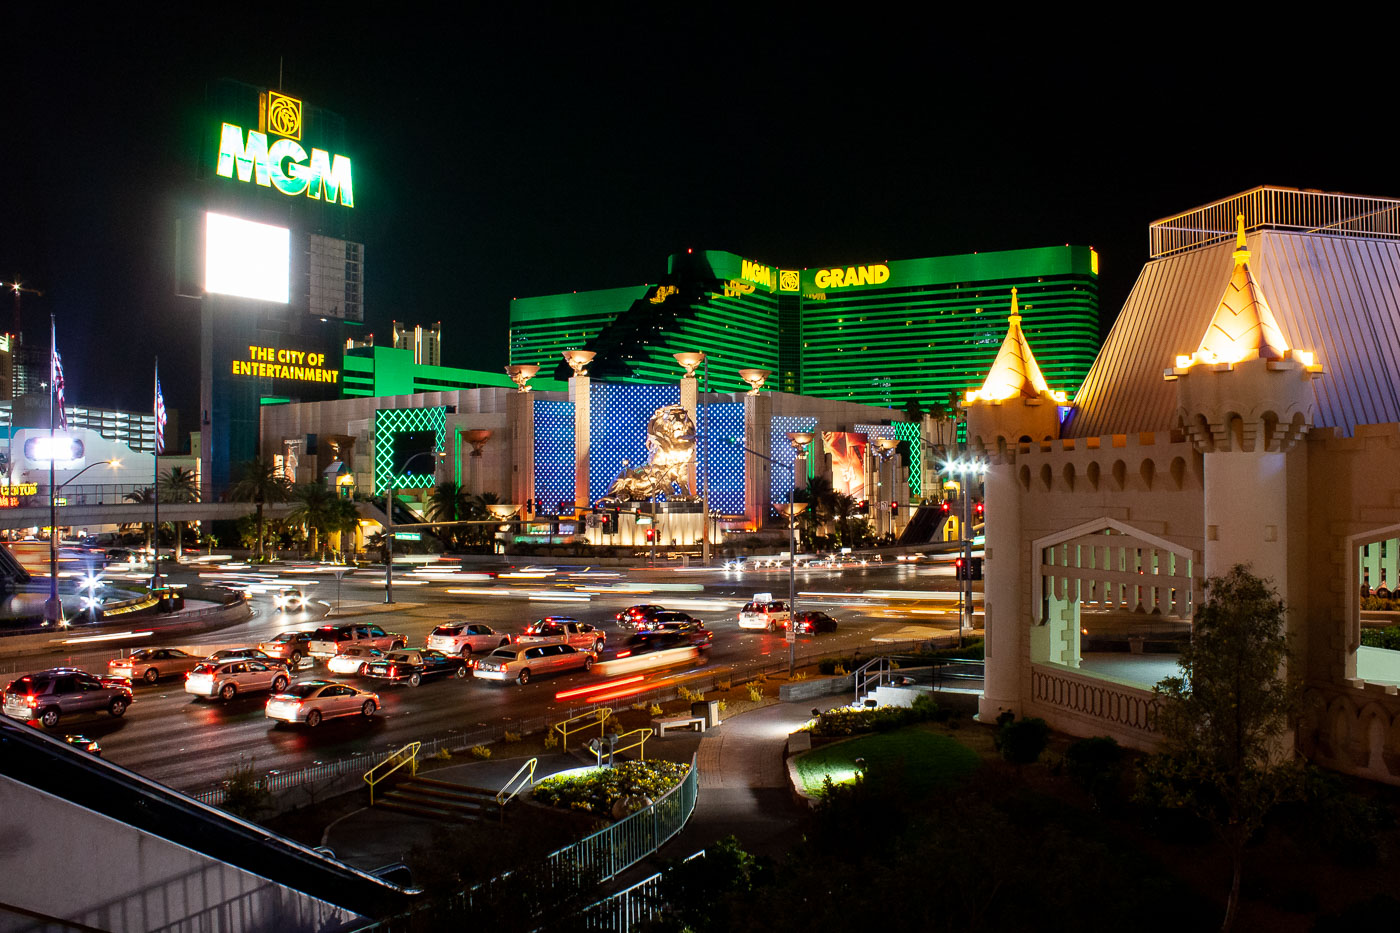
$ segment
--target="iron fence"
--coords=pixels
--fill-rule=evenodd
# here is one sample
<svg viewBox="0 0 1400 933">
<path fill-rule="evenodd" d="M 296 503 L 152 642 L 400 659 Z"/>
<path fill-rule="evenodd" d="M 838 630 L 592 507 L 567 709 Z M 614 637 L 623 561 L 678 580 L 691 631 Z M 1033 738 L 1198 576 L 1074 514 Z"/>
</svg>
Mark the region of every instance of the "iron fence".
<svg viewBox="0 0 1400 933">
<path fill-rule="evenodd" d="M 1237 236 L 1237 216 L 1243 215 L 1246 229 L 1272 228 L 1307 233 L 1326 233 L 1330 235 L 1392 239 L 1400 238 L 1400 200 L 1263 186 L 1152 223 L 1149 228 L 1151 258 L 1158 258 L 1182 251 L 1227 241 Z"/>
</svg>

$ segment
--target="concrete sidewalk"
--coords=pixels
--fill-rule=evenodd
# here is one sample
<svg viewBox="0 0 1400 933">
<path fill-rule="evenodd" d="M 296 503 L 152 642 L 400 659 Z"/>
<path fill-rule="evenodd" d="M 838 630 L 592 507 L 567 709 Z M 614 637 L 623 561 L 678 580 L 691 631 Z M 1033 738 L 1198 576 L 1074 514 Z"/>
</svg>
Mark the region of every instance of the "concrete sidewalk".
<svg viewBox="0 0 1400 933">
<path fill-rule="evenodd" d="M 737 716 L 700 735 L 676 735 L 648 740 L 648 757 L 687 762 L 695 754 L 699 773 L 699 793 L 696 809 L 685 829 L 656 855 L 631 868 L 619 881 L 640 878 L 658 869 L 661 860 L 685 857 L 732 833 L 749 852 L 777 857 L 792 844 L 803 809 L 796 802 L 788 781 L 783 751 L 789 734 L 808 721 L 813 707 L 824 709 L 846 702 L 844 696 L 773 704 Z M 404 860 L 412 846 L 428 842 L 436 821 L 387 810 L 366 807 L 339 819 L 324 830 L 321 844 L 332 849 L 341 861 L 368 870 Z M 465 763 L 432 770 L 431 778 L 483 789 L 500 789 L 524 762 L 517 759 Z M 579 757 L 563 753 L 540 757 L 535 780 L 587 763 Z"/>
</svg>

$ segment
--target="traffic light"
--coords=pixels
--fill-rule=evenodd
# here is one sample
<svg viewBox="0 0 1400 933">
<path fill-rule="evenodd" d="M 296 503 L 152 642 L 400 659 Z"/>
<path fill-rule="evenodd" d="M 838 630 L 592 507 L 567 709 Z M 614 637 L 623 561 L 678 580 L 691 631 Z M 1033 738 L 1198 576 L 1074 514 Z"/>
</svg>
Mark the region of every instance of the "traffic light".
<svg viewBox="0 0 1400 933">
<path fill-rule="evenodd" d="M 526 514 L 533 514 L 534 510 L 534 502 L 533 498 L 528 498 L 526 503 L 525 510 Z"/>
<path fill-rule="evenodd" d="M 980 501 L 975 503 L 974 509 L 976 516 L 980 519 L 984 514 L 984 504 Z"/>
<path fill-rule="evenodd" d="M 867 513 L 869 510 L 869 504 L 868 500 L 861 499 L 858 505 L 858 512 L 863 513 Z"/>
<path fill-rule="evenodd" d="M 646 528 L 646 535 L 645 539 L 648 544 L 655 542 L 655 528 Z"/>
<path fill-rule="evenodd" d="M 892 500 L 890 504 L 890 510 L 892 515 L 897 515 L 899 510 L 899 502 Z"/>
<path fill-rule="evenodd" d="M 607 511 L 601 512 L 601 529 L 603 534 L 608 535 L 616 534 L 617 529 L 617 519 L 615 513 Z"/>
<path fill-rule="evenodd" d="M 974 557 L 966 560 L 960 557 L 955 560 L 955 578 L 959 580 L 983 580 L 982 558 Z"/>
<path fill-rule="evenodd" d="M 951 503 L 945 499 L 941 504 L 941 511 L 944 515 L 948 515 L 951 511 Z"/>
</svg>

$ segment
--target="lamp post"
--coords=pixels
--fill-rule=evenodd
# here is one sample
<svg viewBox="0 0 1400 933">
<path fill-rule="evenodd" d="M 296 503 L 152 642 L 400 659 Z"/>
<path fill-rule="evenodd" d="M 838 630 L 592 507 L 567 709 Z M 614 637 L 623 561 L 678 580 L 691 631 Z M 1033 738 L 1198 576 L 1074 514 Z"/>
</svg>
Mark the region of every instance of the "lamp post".
<svg viewBox="0 0 1400 933">
<path fill-rule="evenodd" d="M 45 604 L 45 623 L 59 623 L 63 622 L 62 609 L 57 588 L 58 533 L 57 516 L 57 493 L 84 473 L 97 466 L 108 465 L 115 467 L 121 463 L 117 458 L 92 463 L 80 470 L 72 477 L 60 484 L 55 483 L 55 463 L 57 459 L 55 445 L 51 440 L 48 459 L 50 464 L 50 595 Z"/>
<path fill-rule="evenodd" d="M 392 584 L 393 543 L 394 539 L 392 506 L 397 492 L 391 469 L 391 475 L 387 491 L 386 506 L 386 519 L 388 523 L 386 530 L 386 565 L 385 604 L 394 604 Z M 404 463 L 402 472 L 407 473 L 409 466 L 415 461 L 423 457 L 435 457 L 439 455 L 436 451 L 425 451 L 414 455 Z M 434 479 L 436 475 L 436 463 L 434 463 Z"/>
<path fill-rule="evenodd" d="M 885 463 L 889 461 L 897 449 L 899 442 L 897 438 L 875 438 L 876 452 L 879 458 L 880 467 L 877 482 L 883 485 L 883 468 Z M 882 509 L 889 517 L 888 524 L 890 534 L 894 533 L 894 512 L 892 507 L 888 509 Z M 889 490 L 889 503 L 893 503 L 895 495 L 894 470 L 892 469 Z M 877 509 L 884 500 L 877 496 Z"/>
<path fill-rule="evenodd" d="M 944 472 L 958 476 L 959 490 L 962 497 L 960 527 L 960 556 L 964 575 L 959 588 L 960 603 L 959 610 L 959 647 L 962 646 L 964 617 L 970 629 L 972 620 L 972 594 L 970 512 L 970 494 L 968 488 L 968 480 L 985 472 L 986 464 L 977 458 L 959 458 L 944 462 Z"/>
</svg>

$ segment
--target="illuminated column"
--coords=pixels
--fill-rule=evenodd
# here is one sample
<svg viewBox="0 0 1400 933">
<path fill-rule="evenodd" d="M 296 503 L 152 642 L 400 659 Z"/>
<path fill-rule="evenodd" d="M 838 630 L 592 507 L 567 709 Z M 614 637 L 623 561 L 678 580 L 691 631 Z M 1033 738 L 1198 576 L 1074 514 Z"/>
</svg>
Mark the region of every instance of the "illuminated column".
<svg viewBox="0 0 1400 933">
<path fill-rule="evenodd" d="M 511 498 L 516 503 L 524 503 L 534 498 L 534 400 L 528 386 L 529 381 L 538 371 L 539 367 L 535 365 L 511 365 L 505 369 L 519 389 L 508 396 L 507 403 L 511 450 Z"/>
<path fill-rule="evenodd" d="M 480 460 L 483 456 L 483 449 L 487 440 L 492 436 L 492 431 L 484 429 L 473 429 L 464 432 L 460 435 L 471 445 L 472 450 L 468 459 L 470 466 L 470 475 L 468 479 L 468 491 L 474 495 L 479 495 L 483 492 L 480 474 L 481 470 Z M 461 451 L 457 449 L 454 453 L 459 464 L 462 460 Z"/>
<path fill-rule="evenodd" d="M 695 370 L 704 360 L 704 354 L 699 352 L 673 353 L 674 358 L 687 370 L 680 381 L 680 405 L 686 410 L 695 426 L 698 435 L 701 431 L 701 424 L 698 414 L 699 381 L 695 374 Z M 689 465 L 688 478 L 692 495 L 699 495 L 700 491 L 697 484 L 698 457 Z M 696 445 L 697 452 L 704 440 Z"/>
<path fill-rule="evenodd" d="M 881 503 L 891 503 L 895 501 L 895 493 L 897 464 L 890 471 L 891 483 L 886 491 L 881 481 L 886 463 L 891 460 L 898 447 L 899 440 L 895 438 L 875 438 L 874 442 L 878 460 L 878 465 L 876 471 L 878 488 L 881 492 L 877 499 L 877 511 L 883 512 L 888 518 L 887 524 L 889 532 L 894 533 L 894 513 L 892 509 L 881 505 Z"/>
<path fill-rule="evenodd" d="M 575 469 L 575 509 L 583 510 L 591 505 L 589 491 L 589 469 L 591 433 L 590 379 L 585 372 L 585 368 L 595 355 L 593 351 L 569 350 L 562 353 L 573 374 L 569 380 L 569 397 L 573 406 L 575 425 L 574 439 Z"/>
<path fill-rule="evenodd" d="M 770 504 L 770 462 L 746 452 L 744 458 L 745 514 L 754 528 L 761 528 L 765 522 Z M 750 450 L 764 451 L 770 449 L 772 425 L 772 400 L 770 395 L 746 394 L 743 398 L 745 422 L 744 446 Z"/>
</svg>

